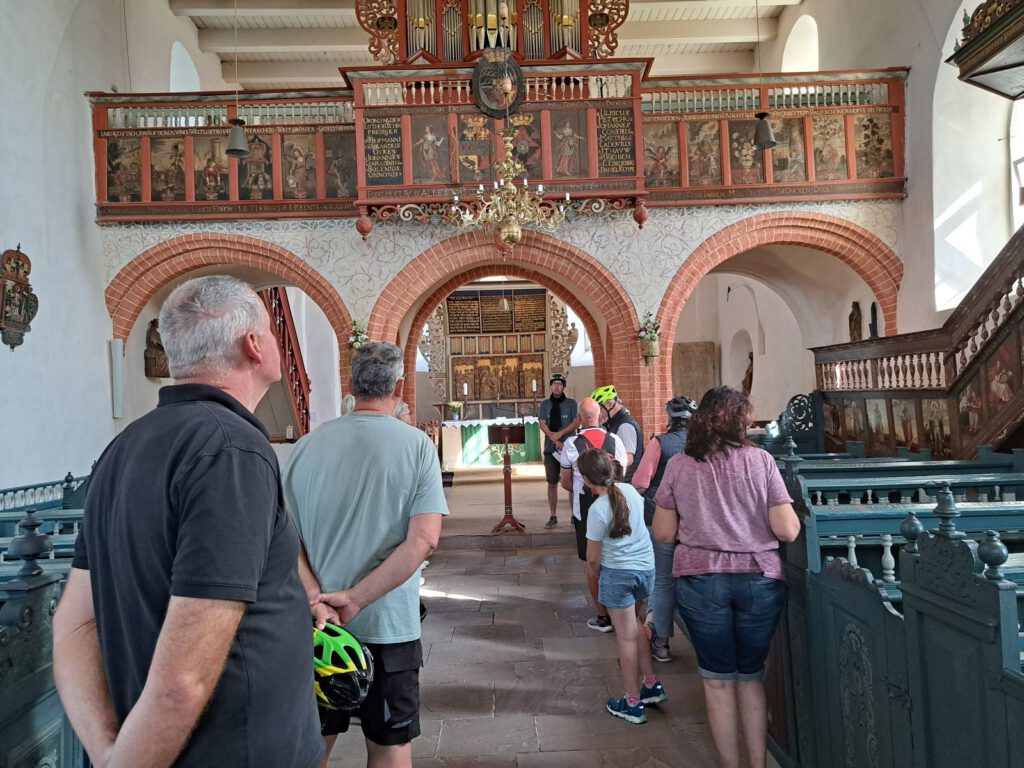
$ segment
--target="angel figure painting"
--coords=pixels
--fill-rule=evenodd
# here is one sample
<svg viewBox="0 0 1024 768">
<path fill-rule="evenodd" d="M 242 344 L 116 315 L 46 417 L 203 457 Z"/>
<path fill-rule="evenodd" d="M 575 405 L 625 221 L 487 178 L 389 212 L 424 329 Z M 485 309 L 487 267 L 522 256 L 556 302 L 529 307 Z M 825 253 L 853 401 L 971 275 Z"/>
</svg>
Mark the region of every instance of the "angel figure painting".
<svg viewBox="0 0 1024 768">
<path fill-rule="evenodd" d="M 678 135 L 675 123 L 656 123 L 643 125 L 645 153 L 644 165 L 645 181 L 646 186 L 679 186 L 679 173 Z"/>
</svg>

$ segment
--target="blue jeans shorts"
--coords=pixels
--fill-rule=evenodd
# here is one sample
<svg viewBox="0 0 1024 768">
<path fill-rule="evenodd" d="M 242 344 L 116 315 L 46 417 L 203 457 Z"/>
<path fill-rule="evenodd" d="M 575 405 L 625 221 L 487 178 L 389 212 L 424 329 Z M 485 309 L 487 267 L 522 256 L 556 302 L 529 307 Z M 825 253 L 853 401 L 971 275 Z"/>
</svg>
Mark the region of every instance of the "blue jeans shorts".
<svg viewBox="0 0 1024 768">
<path fill-rule="evenodd" d="M 786 601 L 786 587 L 783 581 L 764 577 L 762 573 L 741 573 L 737 574 L 709 574 L 676 578 L 676 596 L 679 610 L 685 622 L 688 636 L 696 652 L 701 678 L 756 683 L 763 680 L 765 664 L 775 629 Z"/>
<path fill-rule="evenodd" d="M 602 566 L 599 573 L 598 596 L 600 602 L 607 608 L 623 609 L 631 607 L 638 603 L 646 602 L 653 589 L 655 576 L 655 570 L 636 570 L 607 568 Z"/>
</svg>

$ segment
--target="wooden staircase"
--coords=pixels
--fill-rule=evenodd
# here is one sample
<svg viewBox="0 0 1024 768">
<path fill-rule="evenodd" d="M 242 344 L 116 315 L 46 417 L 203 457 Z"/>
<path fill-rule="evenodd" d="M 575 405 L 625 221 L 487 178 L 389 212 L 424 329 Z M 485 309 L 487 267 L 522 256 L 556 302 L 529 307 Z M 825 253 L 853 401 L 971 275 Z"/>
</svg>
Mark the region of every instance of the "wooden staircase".
<svg viewBox="0 0 1024 768">
<path fill-rule="evenodd" d="M 266 305 L 279 346 L 282 370 L 282 380 L 272 386 L 257 408 L 257 415 L 267 427 L 273 442 L 288 442 L 296 440 L 310 431 L 310 393 L 311 389 L 285 288 L 276 287 L 260 291 L 259 295 Z"/>
</svg>

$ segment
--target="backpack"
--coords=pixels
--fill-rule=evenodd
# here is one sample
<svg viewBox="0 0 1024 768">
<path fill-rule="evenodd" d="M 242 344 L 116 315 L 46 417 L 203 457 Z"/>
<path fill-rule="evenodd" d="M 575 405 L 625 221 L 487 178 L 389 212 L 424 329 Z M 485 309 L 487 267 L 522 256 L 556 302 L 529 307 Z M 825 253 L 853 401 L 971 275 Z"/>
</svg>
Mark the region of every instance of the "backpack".
<svg viewBox="0 0 1024 768">
<path fill-rule="evenodd" d="M 623 468 L 617 464 L 615 456 L 615 444 L 613 434 L 604 429 L 604 438 L 602 443 L 600 449 L 609 455 L 618 468 L 618 475 L 620 480 L 623 473 Z M 582 454 L 585 450 L 594 450 L 599 449 L 586 436 L 582 431 L 577 437 L 576 445 L 578 454 Z M 593 500 L 595 498 L 584 483 L 581 493 L 581 503 L 585 499 Z M 585 447 L 581 450 L 581 441 Z"/>
</svg>

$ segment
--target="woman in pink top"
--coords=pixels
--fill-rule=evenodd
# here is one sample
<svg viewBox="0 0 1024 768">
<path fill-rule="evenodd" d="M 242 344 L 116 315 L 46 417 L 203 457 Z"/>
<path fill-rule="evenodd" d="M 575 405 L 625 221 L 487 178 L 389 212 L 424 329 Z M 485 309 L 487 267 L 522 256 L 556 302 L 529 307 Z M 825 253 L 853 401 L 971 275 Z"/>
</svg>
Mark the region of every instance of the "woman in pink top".
<svg viewBox="0 0 1024 768">
<path fill-rule="evenodd" d="M 707 391 L 690 423 L 685 451 L 670 459 L 655 500 L 654 536 L 661 543 L 676 543 L 673 562 L 677 603 L 698 659 L 713 737 L 724 768 L 739 767 L 739 726 L 740 722 L 751 768 L 764 768 L 766 761 L 767 712 L 763 682 L 765 660 L 786 596 L 778 541 L 794 541 L 801 527 L 773 457 L 750 444 L 745 436 L 751 421 L 752 407 L 745 395 L 726 386 Z"/>
</svg>

